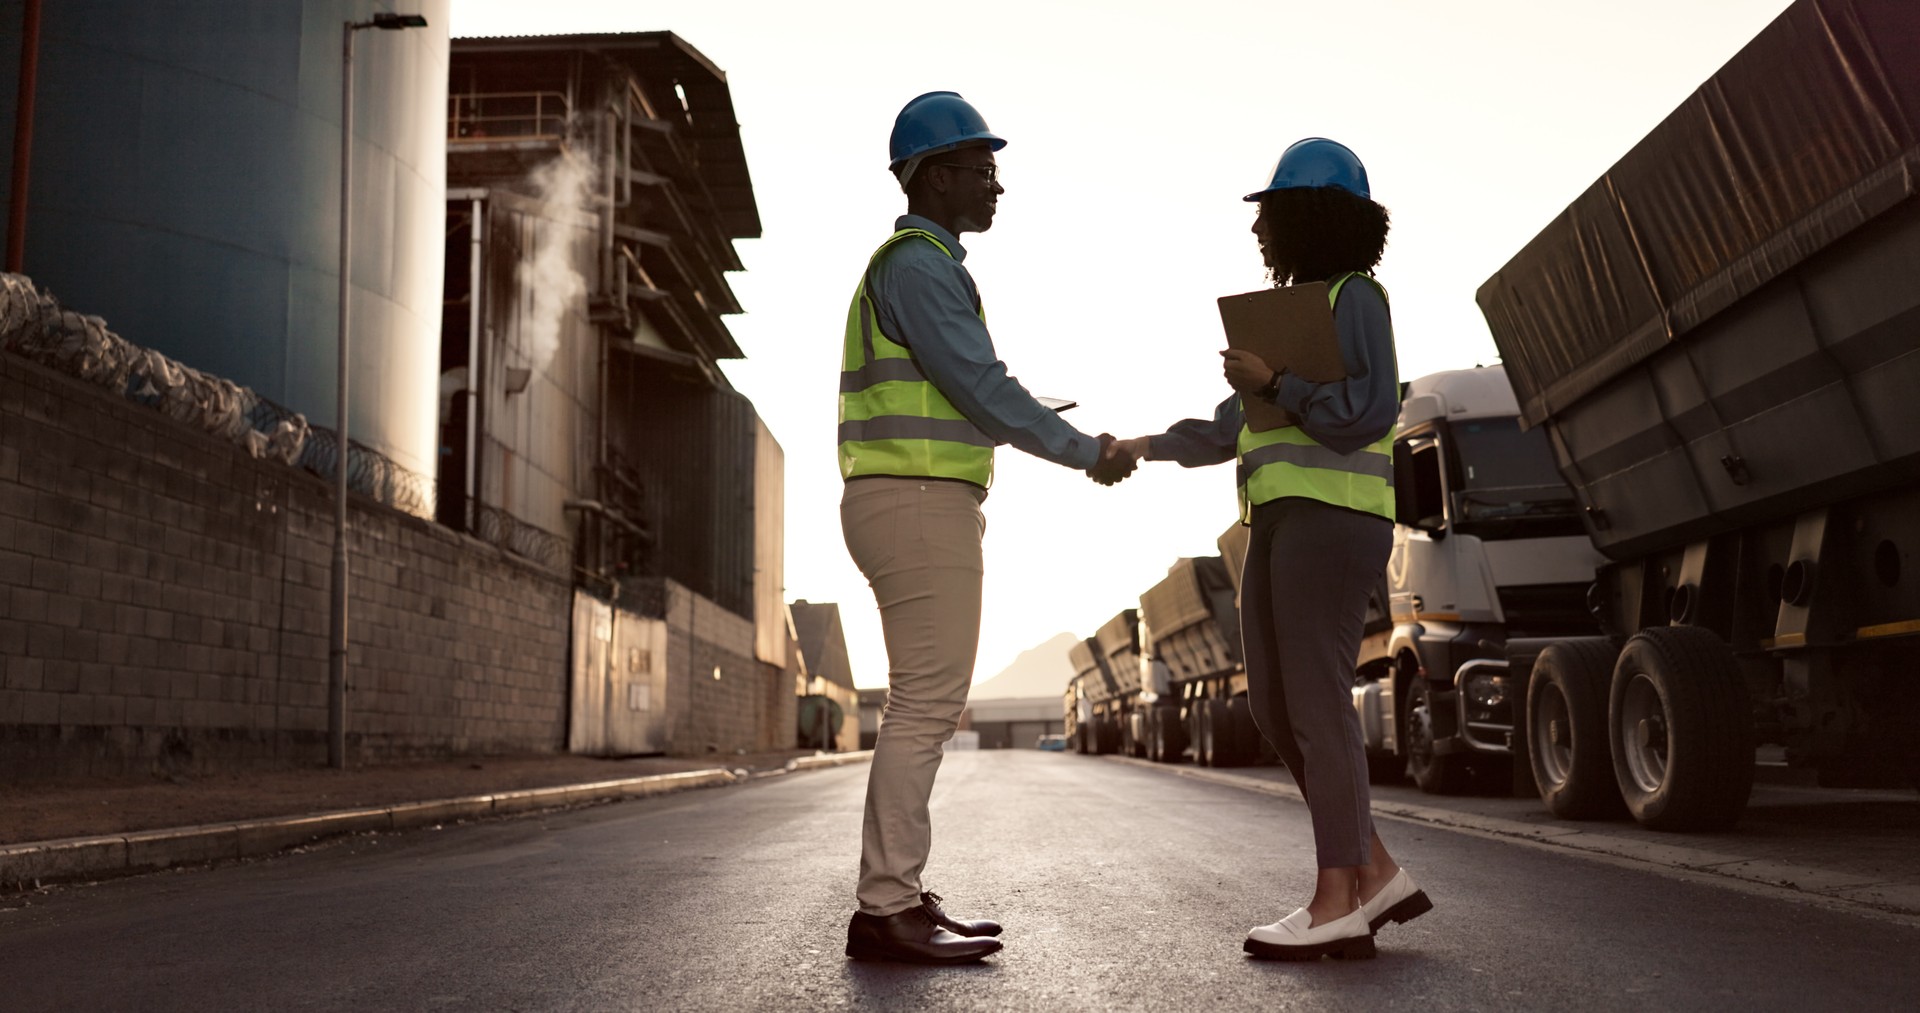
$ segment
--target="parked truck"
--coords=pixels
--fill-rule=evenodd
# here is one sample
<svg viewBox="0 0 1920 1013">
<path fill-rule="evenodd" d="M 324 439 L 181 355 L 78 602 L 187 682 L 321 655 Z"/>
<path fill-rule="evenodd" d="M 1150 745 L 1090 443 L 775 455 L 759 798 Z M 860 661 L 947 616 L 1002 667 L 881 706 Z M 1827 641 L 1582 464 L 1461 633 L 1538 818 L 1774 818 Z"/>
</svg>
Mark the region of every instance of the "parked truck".
<svg viewBox="0 0 1920 1013">
<path fill-rule="evenodd" d="M 1407 384 L 1394 444 L 1396 511 L 1393 545 L 1382 582 L 1371 598 L 1352 691 L 1375 780 L 1409 774 L 1425 792 L 1461 791 L 1474 781 L 1507 783 L 1515 718 L 1504 650 L 1509 639 L 1578 635 L 1594 629 L 1585 596 L 1603 559 L 1588 541 L 1571 491 L 1556 470 L 1544 432 L 1522 430 L 1514 396 L 1501 366 L 1432 373 Z"/>
<path fill-rule="evenodd" d="M 1141 745 L 1138 754 L 1157 762 L 1179 762 L 1189 752 L 1200 765 L 1239 766 L 1256 761 L 1260 740 L 1247 707 L 1245 670 L 1242 662 L 1235 583 L 1238 573 L 1220 556 L 1181 558 L 1170 567 L 1167 576 L 1141 594 L 1141 706 L 1135 715 L 1136 733 Z M 1238 534 L 1238 524 L 1228 535 Z"/>
<path fill-rule="evenodd" d="M 1095 635 L 1075 644 L 1068 654 L 1075 671 L 1066 694 L 1067 733 L 1078 753 L 1132 752 L 1131 718 L 1139 704 L 1140 670 L 1138 643 L 1138 618 L 1136 610 L 1127 608 L 1102 625 Z"/>
<path fill-rule="evenodd" d="M 1542 799 L 1559 816 L 1588 818 L 1624 808 L 1645 826 L 1675 829 L 1721 827 L 1738 819 L 1751 790 L 1756 742 L 1783 744 L 1789 763 L 1814 767 L 1830 785 L 1920 778 L 1920 409 L 1920 36 L 1912 0 L 1802 0 L 1793 4 L 1485 283 L 1477 293 L 1529 434 L 1545 434 L 1592 545 L 1607 558 L 1590 595 L 1597 635 L 1509 645 L 1508 703 L 1522 716 L 1517 741 Z"/>
</svg>

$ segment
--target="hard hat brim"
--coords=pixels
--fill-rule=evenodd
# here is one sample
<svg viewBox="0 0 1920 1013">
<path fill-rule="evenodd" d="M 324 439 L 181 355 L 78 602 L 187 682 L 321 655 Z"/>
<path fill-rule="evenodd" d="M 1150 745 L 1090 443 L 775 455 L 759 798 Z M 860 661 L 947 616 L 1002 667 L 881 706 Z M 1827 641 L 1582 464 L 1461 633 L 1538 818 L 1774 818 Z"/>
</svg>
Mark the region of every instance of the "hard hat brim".
<svg viewBox="0 0 1920 1013">
<path fill-rule="evenodd" d="M 980 142 L 985 142 L 991 150 L 997 152 L 1006 146 L 1007 141 L 990 132 L 981 132 L 941 145 L 914 152 L 909 155 L 899 158 L 890 163 L 889 170 L 897 173 L 901 166 L 914 159 L 955 150 Z"/>
</svg>

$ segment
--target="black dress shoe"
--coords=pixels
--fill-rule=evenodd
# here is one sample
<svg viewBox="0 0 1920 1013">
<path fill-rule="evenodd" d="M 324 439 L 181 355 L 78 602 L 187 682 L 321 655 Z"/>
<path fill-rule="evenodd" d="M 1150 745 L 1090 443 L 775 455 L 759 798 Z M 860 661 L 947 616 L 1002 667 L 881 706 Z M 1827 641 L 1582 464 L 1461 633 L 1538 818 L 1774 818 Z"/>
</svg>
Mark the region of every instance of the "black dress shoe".
<svg viewBox="0 0 1920 1013">
<path fill-rule="evenodd" d="M 932 892 L 923 892 L 920 896 L 924 908 L 937 925 L 955 934 L 968 937 L 998 937 L 1002 931 L 1002 926 L 997 922 L 987 919 L 962 920 L 950 917 L 941 908 L 942 897 Z"/>
<path fill-rule="evenodd" d="M 849 924 L 846 955 L 857 960 L 888 961 L 931 964 L 956 964 L 977 961 L 1002 949 L 1001 941 L 991 938 L 970 938 L 954 934 L 938 925 L 921 905 L 887 916 L 877 916 L 856 911 Z"/>
</svg>

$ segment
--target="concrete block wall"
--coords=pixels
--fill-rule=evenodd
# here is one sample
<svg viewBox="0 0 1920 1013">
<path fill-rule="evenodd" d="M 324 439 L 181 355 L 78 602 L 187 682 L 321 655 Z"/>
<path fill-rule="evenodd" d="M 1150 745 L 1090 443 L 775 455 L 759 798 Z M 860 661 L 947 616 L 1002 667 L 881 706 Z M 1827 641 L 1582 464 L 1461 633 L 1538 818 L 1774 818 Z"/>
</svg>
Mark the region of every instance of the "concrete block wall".
<svg viewBox="0 0 1920 1013">
<path fill-rule="evenodd" d="M 683 755 L 792 748 L 794 709 L 790 677 L 782 670 L 756 659 L 754 623 L 675 583 L 667 581 L 665 608 L 668 630 L 669 739 L 671 752 Z"/>
<path fill-rule="evenodd" d="M 56 776 L 319 762 L 325 757 L 328 603 L 332 535 L 331 486 L 307 473 L 263 461 L 139 405 L 10 354 L 0 352 L 0 782 Z M 358 501 L 353 506 L 349 751 L 356 762 L 473 752 L 556 751 L 564 746 L 569 581 L 424 520 Z"/>
</svg>

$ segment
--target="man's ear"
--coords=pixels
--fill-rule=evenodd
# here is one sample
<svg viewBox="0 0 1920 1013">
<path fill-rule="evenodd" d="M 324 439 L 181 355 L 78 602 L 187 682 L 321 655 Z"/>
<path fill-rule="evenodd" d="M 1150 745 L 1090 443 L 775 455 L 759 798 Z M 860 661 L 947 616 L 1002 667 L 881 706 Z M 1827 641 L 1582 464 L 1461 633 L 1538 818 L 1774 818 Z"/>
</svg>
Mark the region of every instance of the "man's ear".
<svg viewBox="0 0 1920 1013">
<path fill-rule="evenodd" d="M 919 170 L 929 193 L 944 196 L 950 188 L 952 178 L 951 174 L 944 166 L 937 164 L 923 164 Z"/>
</svg>

